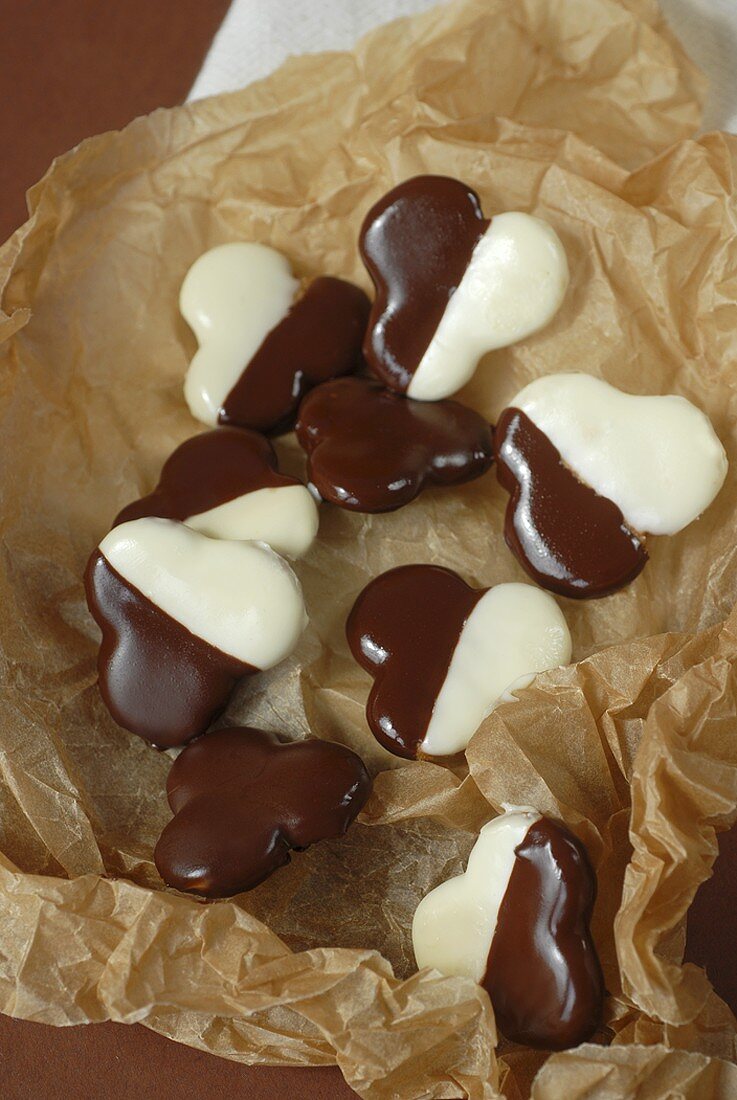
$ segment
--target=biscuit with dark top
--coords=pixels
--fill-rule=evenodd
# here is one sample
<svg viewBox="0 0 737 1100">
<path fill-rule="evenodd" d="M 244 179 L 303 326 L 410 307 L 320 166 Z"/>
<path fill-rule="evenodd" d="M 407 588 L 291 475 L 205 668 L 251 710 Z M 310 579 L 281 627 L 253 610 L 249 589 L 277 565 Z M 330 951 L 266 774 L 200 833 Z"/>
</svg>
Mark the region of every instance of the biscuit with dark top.
<svg viewBox="0 0 737 1100">
<path fill-rule="evenodd" d="M 290 859 L 291 850 L 302 850 L 319 841 L 343 835 L 364 805 L 370 790 L 370 778 L 359 756 L 340 744 L 314 739 L 282 744 L 274 734 L 251 728 L 229 728 L 216 731 L 188 746 L 175 761 L 166 785 L 173 818 L 165 828 L 155 848 L 155 863 L 164 881 L 178 889 L 208 897 L 226 897 L 253 888 Z"/>
<path fill-rule="evenodd" d="M 493 430 L 490 424 L 474 411 L 453 401 L 426 403 L 404 398 L 367 380 L 347 377 L 316 388 L 302 403 L 296 429 L 298 439 L 308 456 L 308 478 L 324 500 L 353 511 L 375 513 L 396 510 L 416 498 L 425 487 L 458 485 L 481 476 L 492 464 Z"/>
</svg>

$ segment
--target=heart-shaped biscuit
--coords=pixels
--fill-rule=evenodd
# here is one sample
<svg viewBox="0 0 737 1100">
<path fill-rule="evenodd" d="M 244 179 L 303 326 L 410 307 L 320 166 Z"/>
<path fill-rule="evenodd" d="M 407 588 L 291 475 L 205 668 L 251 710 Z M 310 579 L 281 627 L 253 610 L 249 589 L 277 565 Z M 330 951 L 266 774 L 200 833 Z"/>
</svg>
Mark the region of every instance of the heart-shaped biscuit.
<svg viewBox="0 0 737 1100">
<path fill-rule="evenodd" d="M 374 735 L 389 751 L 404 757 L 452 755 L 463 750 L 482 721 L 507 694 L 530 683 L 536 673 L 568 663 L 571 655 L 571 639 L 565 619 L 552 597 L 530 585 L 513 583 L 480 590 L 472 589 L 453 571 L 432 565 L 409 565 L 390 570 L 372 581 L 357 598 L 346 625 L 347 638 L 355 660 L 375 678 L 367 703 L 367 721 Z"/>
<path fill-rule="evenodd" d="M 589 927 L 596 891 L 596 879 L 582 844 L 567 829 L 534 811 L 526 808 L 510 810 L 483 827 L 471 853 L 465 873 L 442 883 L 421 900 L 413 920 L 413 944 L 418 967 L 431 967 L 449 975 L 470 976 L 489 991 L 499 1029 L 508 1040 L 543 1049 L 566 1049 L 588 1040 L 601 1025 L 604 993 L 602 973 Z"/>
<path fill-rule="evenodd" d="M 482 355 L 517 342 L 536 332 L 550 321 L 563 301 L 569 278 L 566 256 L 560 241 L 550 225 L 538 218 L 519 212 L 502 213 L 488 220 L 483 217 L 478 195 L 460 181 L 440 176 L 418 176 L 396 186 L 369 211 L 360 233 L 360 251 L 377 290 L 363 350 L 369 366 L 384 384 L 419 400 L 438 400 L 453 394 L 471 378 Z"/>
<path fill-rule="evenodd" d="M 264 544 L 210 539 L 177 522 L 158 518 L 141 518 L 115 527 L 91 556 L 84 579 L 89 609 L 103 632 L 98 662 L 100 692 L 116 723 L 161 747 L 177 746 L 204 732 L 222 710 L 239 678 L 276 665 L 293 650 L 305 625 L 306 616 L 299 582 L 286 562 Z"/>
<path fill-rule="evenodd" d="M 317 277 L 303 286 L 292 274 L 288 260 L 274 249 L 255 243 L 236 242 L 215 247 L 198 258 L 185 276 L 180 295 L 180 311 L 197 337 L 200 346 L 189 367 L 185 382 L 185 396 L 193 416 L 209 425 L 232 424 L 268 433 L 287 431 L 292 427 L 300 400 L 312 386 L 354 370 L 362 363 L 360 350 L 370 304 L 364 292 L 352 284 L 332 277 Z"/>
<path fill-rule="evenodd" d="M 635 579 L 646 563 L 645 535 L 677 533 L 694 520 L 709 506 L 723 484 L 727 469 L 726 454 L 706 415 L 680 396 L 640 396 L 623 393 L 602 380 L 583 374 L 560 374 L 542 377 L 521 390 L 500 417 L 495 436 L 498 481 L 511 493 L 505 521 L 505 539 L 522 565 L 541 586 L 575 599 L 605 596 Z"/>
<path fill-rule="evenodd" d="M 344 378 L 317 387 L 302 403 L 296 428 L 297 438 L 308 455 L 308 477 L 323 499 L 353 511 L 372 513 L 391 511 L 411 502 L 427 485 L 445 486 L 459 484 L 481 476 L 491 465 L 493 453 L 492 427 L 479 414 L 453 401 L 426 403 L 404 398 L 365 379 Z"/>
<path fill-rule="evenodd" d="M 301 850 L 321 840 L 343 835 L 369 797 L 370 779 L 361 759 L 347 747 L 315 738 L 282 745 L 274 734 L 251 728 L 229 728 L 214 732 L 187 747 L 176 760 L 168 777 L 167 792 L 174 817 L 164 829 L 155 850 L 155 863 L 164 881 L 176 888 L 209 897 L 229 896 L 252 888 L 289 860 L 291 849 Z"/>
<path fill-rule="evenodd" d="M 309 548 L 317 533 L 319 521 L 317 506 L 311 493 L 298 479 L 279 473 L 277 456 L 268 440 L 258 433 L 242 429 L 224 427 L 189 438 L 177 448 L 163 466 L 158 484 L 154 491 L 124 508 L 115 520 L 116 525 L 147 516 L 175 519 L 212 538 L 263 541 L 278 553 L 293 558 L 301 557 Z"/>
</svg>

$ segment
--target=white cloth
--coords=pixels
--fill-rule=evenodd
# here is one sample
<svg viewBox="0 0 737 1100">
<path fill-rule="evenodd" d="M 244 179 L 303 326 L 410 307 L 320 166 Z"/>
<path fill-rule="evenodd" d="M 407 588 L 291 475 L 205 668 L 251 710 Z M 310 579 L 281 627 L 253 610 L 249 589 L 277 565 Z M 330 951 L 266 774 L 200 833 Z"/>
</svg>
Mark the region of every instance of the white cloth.
<svg viewBox="0 0 737 1100">
<path fill-rule="evenodd" d="M 737 4 L 737 0 L 661 0 L 661 7 L 670 25 L 691 58 L 709 79 L 709 91 L 704 118 L 704 130 L 720 129 L 737 133 Z"/>
<path fill-rule="evenodd" d="M 323 51 L 350 49 L 363 34 L 383 23 L 431 8 L 438 0 L 234 0 L 214 40 L 189 97 L 195 99 L 220 92 L 234 90 L 269 74 L 290 55 Z"/>
<path fill-rule="evenodd" d="M 424 10 L 432 6 L 435 0 L 234 0 L 218 32 L 189 96 L 193 99 L 239 88 L 270 73 L 291 54 L 348 49 L 368 30 L 392 19 Z M 690 55 L 710 79 L 710 93 L 705 116 L 705 129 L 719 128 L 737 131 L 737 0 L 660 0 L 664 13 Z"/>
</svg>

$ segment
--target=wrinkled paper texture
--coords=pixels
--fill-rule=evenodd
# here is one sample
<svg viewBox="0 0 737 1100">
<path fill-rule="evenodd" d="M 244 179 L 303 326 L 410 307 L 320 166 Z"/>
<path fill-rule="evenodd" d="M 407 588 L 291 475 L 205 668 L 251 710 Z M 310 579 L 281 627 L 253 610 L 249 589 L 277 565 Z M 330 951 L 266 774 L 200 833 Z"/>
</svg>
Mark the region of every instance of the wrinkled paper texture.
<svg viewBox="0 0 737 1100">
<path fill-rule="evenodd" d="M 647 1081 L 648 1096 L 726 1097 L 734 1086 L 734 1019 L 695 967 L 680 967 L 683 913 L 715 855 L 714 830 L 731 824 L 737 804 L 737 750 L 734 745 L 737 566 L 737 245 L 733 200 L 737 140 L 716 133 L 694 142 L 704 84 L 647 0 L 465 0 L 379 30 L 350 53 L 293 59 L 272 77 L 242 92 L 138 119 L 123 132 L 92 139 L 58 160 L 30 196 L 31 218 L 0 253 L 2 544 L 0 583 L 3 685 L 0 694 L 0 1010 L 55 1025 L 104 1020 L 137 1021 L 183 1042 L 245 1063 L 338 1064 L 358 1095 L 372 1099 L 528 1097 L 537 1097 L 626 1097 Z M 97 632 L 85 608 L 80 578 L 88 555 L 121 505 L 151 488 L 168 453 L 197 429 L 182 399 L 182 380 L 195 341 L 176 311 L 180 279 L 200 252 L 224 240 L 257 239 L 288 253 L 299 274 L 330 272 L 368 284 L 355 247 L 362 215 L 391 184 L 420 171 L 457 175 L 479 191 L 487 214 L 517 208 L 547 217 L 565 242 L 573 275 L 566 303 L 550 328 L 522 345 L 489 356 L 461 398 L 493 420 L 519 387 L 546 371 L 584 369 L 634 393 L 680 392 L 709 412 L 733 462 L 726 486 L 709 512 L 678 537 L 652 540 L 650 564 L 628 591 L 581 606 L 561 600 L 573 631 L 576 665 L 545 675 L 488 719 L 468 746 L 468 769 L 399 761 L 377 746 L 362 716 L 369 680 L 350 659 L 342 632 L 346 614 L 362 585 L 388 567 L 419 560 L 448 565 L 476 586 L 525 578 L 501 537 L 506 499 L 493 473 L 456 491 L 431 491 L 399 513 L 371 518 L 323 508 L 319 541 L 298 567 L 312 622 L 292 660 L 240 688 L 225 719 L 335 739 L 358 749 L 378 778 L 362 819 L 343 839 L 316 845 L 247 896 L 208 904 L 164 890 L 152 864 L 152 847 L 169 814 L 163 790 L 170 759 L 113 725 L 95 688 Z M 530 803 L 561 818 L 584 840 L 600 875 L 594 927 L 609 990 L 602 1042 L 550 1058 L 496 1040 L 489 999 L 473 982 L 414 971 L 409 927 L 419 897 L 463 866 L 478 829 L 505 802 Z M 285 469 L 300 472 L 304 462 L 291 436 L 277 443 Z"/>
</svg>

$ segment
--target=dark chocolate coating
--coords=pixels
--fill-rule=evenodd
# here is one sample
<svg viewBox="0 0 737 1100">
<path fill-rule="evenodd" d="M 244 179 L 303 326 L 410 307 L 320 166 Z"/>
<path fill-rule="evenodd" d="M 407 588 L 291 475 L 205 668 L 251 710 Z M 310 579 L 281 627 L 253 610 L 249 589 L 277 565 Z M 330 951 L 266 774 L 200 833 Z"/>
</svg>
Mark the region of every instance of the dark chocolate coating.
<svg viewBox="0 0 737 1100">
<path fill-rule="evenodd" d="M 511 407 L 502 412 L 495 434 L 495 449 L 498 481 L 511 495 L 505 518 L 505 539 L 513 554 L 539 585 L 560 595 L 578 599 L 603 597 L 630 583 L 643 569 L 649 559 L 642 540 L 628 528 L 618 506 L 580 481 L 561 459 L 560 454 L 547 437 L 521 410 Z"/>
<path fill-rule="evenodd" d="M 388 192 L 367 214 L 360 232 L 359 245 L 362 257 L 376 287 L 376 298 L 372 308 L 364 346 L 364 355 L 372 371 L 387 386 L 405 393 L 437 328 L 450 298 L 460 283 L 474 248 L 488 227 L 489 221 L 483 217 L 477 194 L 460 181 L 447 177 L 427 175 L 409 179 Z"/>
<path fill-rule="evenodd" d="M 119 575 L 98 549 L 89 558 L 84 580 L 89 609 L 103 632 L 98 659 L 99 688 L 104 701 L 113 718 L 119 725 L 161 748 L 181 745 L 204 732 L 224 708 L 232 691 L 241 678 L 259 670 L 226 654 L 194 635 L 164 612 Z"/>
<path fill-rule="evenodd" d="M 516 859 L 499 912 L 483 984 L 490 996 L 500 1032 L 511 1041 L 542 1049 L 559 1050 L 570 1048 L 588 1040 L 601 1025 L 604 993 L 603 977 L 589 928 L 596 892 L 596 878 L 583 845 L 564 827 L 544 817 L 529 829 L 515 853 Z"/>
<path fill-rule="evenodd" d="M 301 484 L 297 479 L 279 473 L 277 456 L 268 440 L 258 433 L 238 428 L 223 427 L 202 433 L 187 440 L 174 451 L 163 466 L 159 481 L 154 491 L 124 508 L 115 519 L 113 526 L 142 517 L 153 516 L 182 521 L 261 488 L 274 488 Z"/>
<path fill-rule="evenodd" d="M 481 476 L 493 462 L 493 428 L 479 414 L 453 401 L 424 402 L 407 399 L 362 378 L 343 378 L 318 387 L 302 403 L 296 428 L 297 438 L 308 455 L 308 475 L 323 499 L 353 511 L 374 513 L 394 510 L 412 501 L 426 485 L 453 486 Z"/>
<path fill-rule="evenodd" d="M 366 801 L 370 790 L 370 778 L 359 756 L 342 745 L 317 739 L 281 744 L 274 734 L 251 728 L 226 728 L 207 735 L 184 750 L 173 764 L 166 787 L 174 817 L 164 829 L 155 849 L 155 864 L 168 885 L 207 897 L 229 896 L 253 888 L 290 859 L 290 849 L 303 849 L 318 841 L 343 835 Z"/>
<path fill-rule="evenodd" d="M 288 431 L 293 426 L 301 398 L 314 386 L 357 369 L 362 364 L 361 344 L 370 308 L 369 299 L 361 289 L 343 280 L 331 277 L 321 277 L 313 280 L 282 321 L 270 331 L 228 395 L 219 414 L 219 424 L 230 424 L 272 434 Z"/>
<path fill-rule="evenodd" d="M 462 630 L 471 612 L 486 590 L 473 590 L 454 572 L 434 565 L 411 565 L 396 568 L 382 574 L 365 587 L 355 602 L 346 625 L 347 637 L 354 659 L 375 678 L 366 707 L 367 721 L 374 736 L 385 748 L 399 756 L 414 759 L 426 733 L 436 699 L 446 677 L 451 659 Z"/>
</svg>

